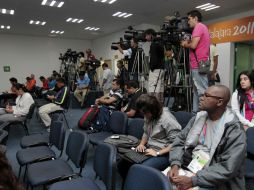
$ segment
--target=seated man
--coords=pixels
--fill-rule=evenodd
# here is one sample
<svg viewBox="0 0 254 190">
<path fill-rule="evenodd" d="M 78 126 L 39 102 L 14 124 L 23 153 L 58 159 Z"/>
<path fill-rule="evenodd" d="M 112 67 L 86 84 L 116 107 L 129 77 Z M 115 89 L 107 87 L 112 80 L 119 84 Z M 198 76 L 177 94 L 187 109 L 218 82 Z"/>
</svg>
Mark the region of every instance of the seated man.
<svg viewBox="0 0 254 190">
<path fill-rule="evenodd" d="M 27 77 L 26 78 L 26 82 L 27 80 L 26 85 L 26 90 L 31 93 L 33 93 L 35 90 L 36 85 L 35 80 L 31 79 L 33 78 Z"/>
<path fill-rule="evenodd" d="M 9 99 L 15 99 L 16 97 L 16 95 L 14 85 L 18 83 L 17 79 L 13 77 L 9 79 L 10 83 L 11 83 L 11 87 L 10 89 L 5 91 L 1 94 L 0 95 L 0 106 L 1 106 Z M 2 101 L 3 99 L 3 103 Z"/>
<path fill-rule="evenodd" d="M 122 91 L 120 87 L 120 83 L 118 79 L 114 79 L 112 83 L 112 88 L 109 93 L 105 95 L 100 98 L 96 99 L 95 104 L 98 105 L 103 105 L 107 106 L 110 110 L 120 110 L 122 99 L 123 98 Z"/>
<path fill-rule="evenodd" d="M 139 109 L 144 115 L 145 120 L 144 125 L 144 132 L 140 144 L 136 147 L 136 151 L 137 151 L 151 157 L 141 163 L 143 164 L 160 170 L 164 170 L 169 164 L 169 154 L 168 154 L 171 149 L 171 145 L 181 129 L 181 125 L 177 121 L 175 117 L 171 114 L 168 108 L 163 109 L 162 105 L 161 105 L 156 97 L 151 95 L 146 94 L 142 94 L 137 100 L 136 105 L 137 109 Z M 119 162 L 118 167 L 119 171 L 124 180 L 125 177 L 129 168 L 133 163 L 130 162 L 124 159 Z"/>
<path fill-rule="evenodd" d="M 57 86 L 60 90 L 54 95 L 48 95 L 47 97 L 50 101 L 51 99 L 51 103 L 46 104 L 40 107 L 39 110 L 39 114 L 42 120 L 46 127 L 49 127 L 51 123 L 51 119 L 49 115 L 51 113 L 59 110 L 63 110 L 64 106 L 66 105 L 69 93 L 66 85 L 65 84 L 65 80 L 62 78 L 58 78 L 57 81 Z"/>
<path fill-rule="evenodd" d="M 126 83 L 125 88 L 128 95 L 129 99 L 128 103 L 123 107 L 122 106 L 121 111 L 126 113 L 129 118 L 132 118 L 139 117 L 143 118 L 143 116 L 139 111 L 136 106 L 136 102 L 138 98 L 139 98 L 142 93 L 141 89 L 139 87 L 137 82 L 135 81 L 130 81 Z"/>
<path fill-rule="evenodd" d="M 90 80 L 87 74 L 84 74 L 83 72 L 79 74 L 79 79 L 77 81 L 77 86 L 75 92 L 74 90 L 74 95 L 77 99 L 78 101 L 81 105 L 81 107 L 83 106 L 85 99 L 85 97 L 87 93 L 90 81 Z"/>
<path fill-rule="evenodd" d="M 243 164 L 246 154 L 246 136 L 243 127 L 231 109 L 227 108 L 228 101 L 230 100 L 230 90 L 225 86 L 220 85 L 209 87 L 200 99 L 199 107 L 201 111 L 197 113 L 196 117 L 191 120 L 183 131 L 178 136 L 173 143 L 170 155 L 171 170 L 167 173 L 169 178 L 179 189 L 184 190 L 194 187 L 199 187 L 199 190 L 207 189 L 229 189 L 227 190 L 245 189 L 243 168 Z"/>
<path fill-rule="evenodd" d="M 34 102 L 33 98 L 32 97 L 29 93 L 24 92 L 25 88 L 24 85 L 18 83 L 13 85 L 13 90 L 17 96 L 16 101 L 16 105 L 14 106 L 7 105 L 5 109 L 0 109 L 0 121 L 5 122 L 11 122 L 23 120 L 23 116 L 24 117 L 28 114 L 30 107 Z"/>
</svg>

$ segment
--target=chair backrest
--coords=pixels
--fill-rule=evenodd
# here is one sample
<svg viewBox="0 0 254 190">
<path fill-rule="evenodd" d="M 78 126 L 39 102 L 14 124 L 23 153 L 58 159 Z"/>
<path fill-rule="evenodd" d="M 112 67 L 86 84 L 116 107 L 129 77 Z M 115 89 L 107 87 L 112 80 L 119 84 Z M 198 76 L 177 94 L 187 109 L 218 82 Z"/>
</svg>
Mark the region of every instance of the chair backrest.
<svg viewBox="0 0 254 190">
<path fill-rule="evenodd" d="M 127 176 L 124 187 L 124 190 L 138 190 L 142 189 L 149 190 L 156 190 L 154 189 L 163 190 L 171 190 L 171 186 L 169 181 L 166 176 L 162 174 L 162 172 L 151 167 L 139 164 L 135 164 L 130 168 L 128 173 Z"/>
<path fill-rule="evenodd" d="M 94 169 L 96 173 L 104 183 L 107 189 L 108 190 L 114 190 L 115 188 L 115 183 L 116 163 L 116 157 L 117 151 L 115 146 L 107 143 L 101 143 L 97 146 L 96 150 L 93 165 Z"/>
<path fill-rule="evenodd" d="M 81 173 L 86 161 L 89 144 L 89 139 L 87 134 L 79 131 L 75 131 L 71 132 L 68 138 L 66 149 L 66 153 L 69 159 L 74 163 L 77 168 L 81 168 L 80 173 Z"/>
<path fill-rule="evenodd" d="M 187 125 L 190 120 L 194 115 L 194 114 L 189 112 L 183 111 L 178 111 L 176 112 L 171 112 L 175 117 L 180 125 L 182 126 L 182 129 L 184 129 Z"/>
<path fill-rule="evenodd" d="M 140 118 L 132 118 L 134 119 L 129 119 L 128 124 L 127 130 L 127 134 L 130 135 L 134 136 L 139 139 L 141 139 L 143 135 L 144 131 L 143 129 L 144 123 L 144 119 Z"/>
<path fill-rule="evenodd" d="M 28 114 L 26 115 L 26 119 L 30 119 L 34 116 L 33 115 L 36 105 L 36 103 L 32 103 L 34 104 L 30 104 L 32 105 L 30 106 Z"/>
<path fill-rule="evenodd" d="M 6 145 L 7 138 L 8 136 L 8 132 L 4 130 L 0 130 L 0 144 Z"/>
<path fill-rule="evenodd" d="M 247 152 L 251 154 L 253 157 L 254 155 L 254 143 L 253 139 L 254 135 L 254 129 L 253 127 L 249 127 L 251 128 L 248 128 L 246 132 L 247 138 Z"/>
<path fill-rule="evenodd" d="M 120 111 L 115 111 L 111 114 L 109 122 L 109 126 L 113 133 L 120 134 L 125 134 L 126 132 L 127 125 L 128 119 L 127 115 L 125 115 L 127 114 Z"/>
<path fill-rule="evenodd" d="M 53 121 L 51 124 L 50 128 L 49 143 L 53 145 L 58 148 L 58 149 L 62 151 L 64 147 L 64 144 L 66 132 L 66 128 L 63 121 Z"/>
</svg>

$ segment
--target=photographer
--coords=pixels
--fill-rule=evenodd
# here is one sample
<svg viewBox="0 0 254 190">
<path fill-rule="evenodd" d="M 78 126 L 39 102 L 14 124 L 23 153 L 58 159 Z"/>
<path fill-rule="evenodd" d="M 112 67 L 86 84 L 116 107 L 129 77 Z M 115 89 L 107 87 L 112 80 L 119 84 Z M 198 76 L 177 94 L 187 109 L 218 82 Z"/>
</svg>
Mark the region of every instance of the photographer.
<svg viewBox="0 0 254 190">
<path fill-rule="evenodd" d="M 121 88 L 122 89 L 124 88 L 124 84 L 128 81 L 128 73 L 124 65 L 124 64 L 123 60 L 118 60 L 117 63 L 118 72 L 116 76 L 114 77 L 118 79 L 119 79 Z"/>
<path fill-rule="evenodd" d="M 138 82 L 138 68 L 137 64 L 134 71 L 133 68 L 136 54 L 138 49 L 138 43 L 137 39 L 133 38 L 130 41 L 130 48 L 129 48 L 125 50 L 122 49 L 121 44 L 117 44 L 116 46 L 120 52 L 124 55 L 124 57 L 128 59 L 128 70 L 130 80 L 132 78 L 133 80 Z M 143 68 L 142 67 L 142 65 L 139 65 L 139 68 Z M 141 72 L 142 69 L 140 69 Z"/>
<path fill-rule="evenodd" d="M 190 65 L 193 82 L 193 90 L 194 88 L 193 95 L 193 112 L 198 112 L 199 98 L 204 92 L 208 87 L 208 83 L 207 74 L 200 74 L 198 70 L 198 62 L 202 60 L 203 61 L 207 61 L 209 58 L 209 54 L 210 38 L 208 28 L 202 22 L 201 24 L 202 18 L 202 16 L 200 12 L 196 10 L 194 10 L 188 13 L 188 23 L 191 29 L 193 27 L 192 38 L 190 41 L 186 40 L 181 41 L 181 45 L 185 48 L 190 48 Z"/>
<path fill-rule="evenodd" d="M 148 83 L 148 93 L 152 94 L 152 95 L 156 96 L 159 101 L 159 102 L 163 104 L 164 99 L 163 94 L 164 96 L 164 48 L 162 43 L 154 40 L 156 33 L 153 29 L 147 29 L 145 32 L 145 39 L 149 42 L 151 42 L 149 54 L 150 54 L 149 68 L 150 68 Z"/>
<path fill-rule="evenodd" d="M 104 95 L 109 94 L 111 87 L 114 76 L 113 77 L 113 72 L 108 68 L 108 64 L 104 63 L 103 65 L 102 63 L 103 73 L 103 77 L 102 86 L 104 94 Z M 119 84 L 120 86 L 120 83 Z"/>
<path fill-rule="evenodd" d="M 94 55 L 92 53 L 91 49 L 87 49 L 86 52 L 87 57 L 87 61 L 91 61 L 96 59 Z"/>
</svg>

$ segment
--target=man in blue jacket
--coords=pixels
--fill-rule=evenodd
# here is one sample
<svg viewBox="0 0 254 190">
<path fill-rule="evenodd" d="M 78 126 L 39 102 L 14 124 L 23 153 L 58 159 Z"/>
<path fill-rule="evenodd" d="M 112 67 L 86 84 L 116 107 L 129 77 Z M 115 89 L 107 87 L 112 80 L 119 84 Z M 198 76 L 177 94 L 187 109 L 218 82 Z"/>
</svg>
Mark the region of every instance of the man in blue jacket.
<svg viewBox="0 0 254 190">
<path fill-rule="evenodd" d="M 49 127 L 51 123 L 51 119 L 49 115 L 51 113 L 59 110 L 63 110 L 65 105 L 67 104 L 67 101 L 69 94 L 67 87 L 65 84 L 65 80 L 62 78 L 58 78 L 57 81 L 57 86 L 60 90 L 55 94 L 57 95 L 48 95 L 47 98 L 52 101 L 49 103 L 40 107 L 39 110 L 39 114 L 43 122 L 47 128 Z"/>
</svg>

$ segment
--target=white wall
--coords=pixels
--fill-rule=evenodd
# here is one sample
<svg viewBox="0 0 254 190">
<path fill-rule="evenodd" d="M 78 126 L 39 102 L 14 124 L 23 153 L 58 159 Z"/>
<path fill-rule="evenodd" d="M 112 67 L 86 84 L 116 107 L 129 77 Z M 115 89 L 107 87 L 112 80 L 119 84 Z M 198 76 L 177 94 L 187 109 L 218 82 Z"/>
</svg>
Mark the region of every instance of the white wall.
<svg viewBox="0 0 254 190">
<path fill-rule="evenodd" d="M 221 78 L 221 84 L 228 86 L 232 92 L 233 87 L 233 83 L 234 59 L 235 54 L 234 51 L 234 43 L 224 43 L 222 44 L 218 44 L 217 46 L 218 56 L 219 54 L 218 61 L 218 71 Z"/>
<path fill-rule="evenodd" d="M 35 37 L 26 36 L 18 35 L 0 35 L 0 82 L 0 90 L 2 91 L 10 88 L 9 79 L 11 77 L 17 77 L 18 81 L 24 83 L 26 77 L 30 75 L 31 73 L 35 74 L 37 80 L 37 84 L 41 85 L 41 84 L 38 78 L 42 75 L 49 76 L 52 72 L 53 69 L 59 71 L 60 66 L 60 62 L 58 59 L 60 53 L 65 53 L 68 48 L 70 48 L 79 52 L 91 47 L 91 41 L 79 40 L 61 39 L 57 38 Z M 3 66 L 11 66 L 11 73 L 3 72 Z"/>
</svg>

